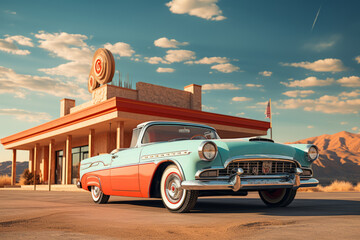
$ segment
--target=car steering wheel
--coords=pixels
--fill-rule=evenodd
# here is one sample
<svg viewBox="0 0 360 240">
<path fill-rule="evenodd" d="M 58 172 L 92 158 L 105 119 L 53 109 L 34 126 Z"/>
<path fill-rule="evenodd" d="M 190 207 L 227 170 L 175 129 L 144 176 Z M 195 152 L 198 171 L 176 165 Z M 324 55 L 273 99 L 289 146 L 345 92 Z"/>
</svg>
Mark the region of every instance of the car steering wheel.
<svg viewBox="0 0 360 240">
<path fill-rule="evenodd" d="M 208 139 L 206 137 L 201 134 L 197 134 L 193 136 L 189 139 L 192 140 L 196 138 L 203 139 Z"/>
</svg>

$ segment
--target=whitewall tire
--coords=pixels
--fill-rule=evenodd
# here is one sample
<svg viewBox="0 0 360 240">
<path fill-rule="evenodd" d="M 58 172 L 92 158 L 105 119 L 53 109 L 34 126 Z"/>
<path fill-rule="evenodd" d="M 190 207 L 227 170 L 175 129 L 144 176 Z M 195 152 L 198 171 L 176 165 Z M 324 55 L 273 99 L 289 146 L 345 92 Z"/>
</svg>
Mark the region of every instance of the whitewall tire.
<svg viewBox="0 0 360 240">
<path fill-rule="evenodd" d="M 177 212 L 179 213 L 188 212 L 195 206 L 198 196 L 198 191 L 187 190 L 181 189 L 181 183 L 183 178 L 181 173 L 178 168 L 174 165 L 169 165 L 164 171 L 162 176 L 160 185 L 160 189 L 162 200 L 166 208 L 172 212 Z"/>
<path fill-rule="evenodd" d="M 101 190 L 99 187 L 95 186 L 91 186 L 91 195 L 94 202 L 99 204 L 103 204 L 108 202 L 110 196 L 109 195 L 105 195 Z"/>
</svg>

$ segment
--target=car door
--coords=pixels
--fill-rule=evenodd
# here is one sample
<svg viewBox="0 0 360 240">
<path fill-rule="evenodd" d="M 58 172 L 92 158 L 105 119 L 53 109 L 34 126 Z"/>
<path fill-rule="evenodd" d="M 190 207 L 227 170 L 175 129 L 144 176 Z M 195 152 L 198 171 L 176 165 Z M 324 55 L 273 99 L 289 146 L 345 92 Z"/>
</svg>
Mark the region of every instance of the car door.
<svg viewBox="0 0 360 240">
<path fill-rule="evenodd" d="M 141 148 L 131 148 L 124 150 L 120 151 L 112 155 L 111 167 L 110 171 L 111 181 L 111 186 L 113 191 L 140 191 L 139 182 L 139 157 L 141 152 Z"/>
</svg>

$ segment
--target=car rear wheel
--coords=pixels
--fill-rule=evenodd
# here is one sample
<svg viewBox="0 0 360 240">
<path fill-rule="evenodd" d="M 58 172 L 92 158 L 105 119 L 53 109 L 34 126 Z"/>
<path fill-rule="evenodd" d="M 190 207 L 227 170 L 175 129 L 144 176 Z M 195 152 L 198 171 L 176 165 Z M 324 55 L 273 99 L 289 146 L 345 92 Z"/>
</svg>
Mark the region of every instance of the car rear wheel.
<svg viewBox="0 0 360 240">
<path fill-rule="evenodd" d="M 94 202 L 98 204 L 104 204 L 108 202 L 110 196 L 109 195 L 105 195 L 101 190 L 100 188 L 96 186 L 92 186 L 91 189 L 91 195 Z"/>
<path fill-rule="evenodd" d="M 165 206 L 169 211 L 174 212 L 181 213 L 188 212 L 195 206 L 198 196 L 198 191 L 189 190 L 185 190 L 181 188 L 182 176 L 178 168 L 174 165 L 169 165 L 164 171 L 162 176 L 160 185 L 160 189 L 162 200 Z"/>
<path fill-rule="evenodd" d="M 279 189 L 274 189 L 263 191 L 259 191 L 259 193 L 260 197 L 265 204 L 269 207 L 285 207 L 289 205 L 294 199 L 296 195 L 296 189 L 288 188 L 283 188 Z"/>
</svg>

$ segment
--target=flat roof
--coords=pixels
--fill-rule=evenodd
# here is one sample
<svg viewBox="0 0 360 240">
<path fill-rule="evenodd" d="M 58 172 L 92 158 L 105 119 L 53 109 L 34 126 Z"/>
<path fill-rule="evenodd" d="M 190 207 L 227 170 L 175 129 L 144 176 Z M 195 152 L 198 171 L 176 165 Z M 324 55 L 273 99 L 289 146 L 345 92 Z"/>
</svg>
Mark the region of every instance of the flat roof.
<svg viewBox="0 0 360 240">
<path fill-rule="evenodd" d="M 48 138 L 50 132 L 62 132 L 57 130 L 66 129 L 71 126 L 80 126 L 79 123 L 88 122 L 90 125 L 92 120 L 111 113 L 118 112 L 115 116 L 111 115 L 114 118 L 121 120 L 122 117 L 129 120 L 132 116 L 143 115 L 148 116 L 148 120 L 157 120 L 156 117 L 160 119 L 173 119 L 179 121 L 187 121 L 206 124 L 217 129 L 221 136 L 221 130 L 229 135 L 238 133 L 242 130 L 255 130 L 240 137 L 265 135 L 270 126 L 269 122 L 225 115 L 201 111 L 170 106 L 153 103 L 134 100 L 119 97 L 115 97 L 105 101 L 45 123 L 18 133 L 2 138 L 0 142 L 8 149 L 19 147 L 25 140 L 29 141 L 42 139 L 42 136 Z M 81 127 L 90 127 L 83 125 Z M 101 118 L 97 122 L 102 121 Z"/>
</svg>

